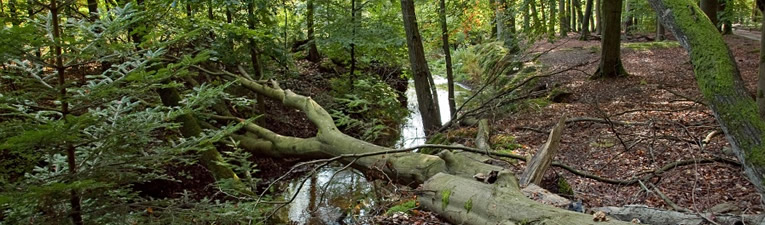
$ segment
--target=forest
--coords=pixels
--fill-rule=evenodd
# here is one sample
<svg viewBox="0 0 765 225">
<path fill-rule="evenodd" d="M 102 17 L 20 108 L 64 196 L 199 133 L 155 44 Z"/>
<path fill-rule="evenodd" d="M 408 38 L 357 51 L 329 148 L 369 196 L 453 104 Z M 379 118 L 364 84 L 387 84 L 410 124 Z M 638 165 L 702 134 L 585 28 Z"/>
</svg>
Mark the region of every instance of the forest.
<svg viewBox="0 0 765 225">
<path fill-rule="evenodd" d="M 288 224 L 292 225 L 493 224 L 666 224 L 765 225 L 765 54 L 764 0 L 0 0 L 0 224 Z"/>
</svg>

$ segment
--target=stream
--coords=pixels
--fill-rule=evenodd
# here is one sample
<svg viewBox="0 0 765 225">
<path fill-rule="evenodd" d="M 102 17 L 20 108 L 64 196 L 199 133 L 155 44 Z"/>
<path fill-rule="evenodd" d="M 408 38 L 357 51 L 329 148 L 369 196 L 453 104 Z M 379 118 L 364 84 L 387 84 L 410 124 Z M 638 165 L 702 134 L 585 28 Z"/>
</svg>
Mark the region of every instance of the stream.
<svg viewBox="0 0 765 225">
<path fill-rule="evenodd" d="M 277 221 L 284 224 L 309 225 L 370 224 L 371 209 L 376 205 L 374 189 L 371 183 L 367 181 L 362 173 L 354 169 L 341 170 L 343 166 L 330 166 L 321 169 L 318 173 L 308 179 L 301 185 L 304 179 L 296 179 L 287 185 L 283 200 L 289 200 L 298 191 L 293 201 L 278 213 Z M 401 127 L 401 137 L 394 147 L 403 148 L 424 144 L 425 136 L 413 81 L 410 81 L 406 93 L 410 114 Z M 443 125 L 449 121 L 451 113 L 448 106 L 448 99 L 447 80 L 439 76 L 432 76 L 437 89 L 439 107 Z M 455 84 L 455 96 L 459 97 L 470 89 L 462 84 Z"/>
</svg>

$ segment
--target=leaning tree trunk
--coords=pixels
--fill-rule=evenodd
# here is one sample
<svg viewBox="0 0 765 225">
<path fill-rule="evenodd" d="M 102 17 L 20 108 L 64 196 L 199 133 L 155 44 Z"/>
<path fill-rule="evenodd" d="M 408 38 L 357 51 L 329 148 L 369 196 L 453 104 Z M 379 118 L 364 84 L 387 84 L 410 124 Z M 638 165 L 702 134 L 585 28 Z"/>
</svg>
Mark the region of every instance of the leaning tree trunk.
<svg viewBox="0 0 765 225">
<path fill-rule="evenodd" d="M 447 77 L 448 95 L 449 113 L 453 116 L 456 112 L 456 107 L 454 89 L 454 82 L 453 73 L 452 62 L 449 43 L 449 37 L 447 24 L 446 17 L 446 7 L 445 0 L 440 0 L 440 21 L 442 36 L 442 45 L 445 56 Z"/>
<path fill-rule="evenodd" d="M 601 45 L 601 58 L 598 70 L 595 73 L 591 78 L 602 78 L 627 76 L 627 73 L 623 67 L 620 57 L 620 34 L 621 32 L 620 25 L 622 6 L 622 0 L 603 0 L 603 12 L 605 15 L 603 22 L 604 30 Z"/>
<path fill-rule="evenodd" d="M 431 75 L 424 54 L 422 42 L 417 23 L 413 0 L 401 0 L 402 11 L 404 26 L 406 32 L 409 57 L 415 85 L 415 89 L 425 131 L 426 135 L 433 130 L 438 129 L 441 125 L 440 113 L 437 109 L 438 100 L 434 98 L 431 92 L 431 86 L 428 80 Z"/>
<path fill-rule="evenodd" d="M 649 0 L 654 10 L 661 13 L 662 21 L 689 53 L 697 82 L 707 102 L 726 135 L 737 157 L 744 167 L 745 174 L 760 193 L 765 193 L 765 142 L 765 121 L 759 118 L 755 101 L 748 95 L 733 56 L 726 44 L 714 25 L 708 20 L 698 17 L 703 13 L 693 2 L 686 0 Z"/>
</svg>

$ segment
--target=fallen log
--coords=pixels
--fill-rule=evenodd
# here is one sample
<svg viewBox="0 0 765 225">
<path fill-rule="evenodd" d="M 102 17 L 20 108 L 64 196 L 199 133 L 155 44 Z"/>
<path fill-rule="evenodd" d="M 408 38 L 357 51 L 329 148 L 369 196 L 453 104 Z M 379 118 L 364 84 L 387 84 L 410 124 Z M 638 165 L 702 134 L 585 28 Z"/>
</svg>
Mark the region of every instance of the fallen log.
<svg viewBox="0 0 765 225">
<path fill-rule="evenodd" d="M 714 220 L 717 224 L 732 225 L 736 224 L 759 225 L 765 225 L 765 215 L 715 215 L 711 213 L 696 214 L 690 213 L 686 213 L 675 211 L 662 210 L 641 205 L 629 205 L 621 207 L 607 207 L 593 208 L 592 211 L 602 211 L 617 219 L 624 220 L 630 220 L 637 217 L 642 223 L 649 224 L 673 224 L 694 225 L 709 224 L 708 220 Z"/>
</svg>

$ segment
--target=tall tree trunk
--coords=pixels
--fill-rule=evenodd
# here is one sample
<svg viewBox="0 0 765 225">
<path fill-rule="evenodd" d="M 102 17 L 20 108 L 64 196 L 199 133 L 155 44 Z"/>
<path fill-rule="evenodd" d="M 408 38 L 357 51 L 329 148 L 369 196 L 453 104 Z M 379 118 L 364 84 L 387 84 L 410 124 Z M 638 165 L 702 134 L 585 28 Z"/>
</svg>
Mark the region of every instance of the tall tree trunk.
<svg viewBox="0 0 765 225">
<path fill-rule="evenodd" d="M 351 26 L 352 32 L 350 48 L 350 59 L 351 57 L 350 75 L 349 73 L 350 79 L 351 87 L 353 87 L 353 82 L 355 75 L 356 66 L 355 47 L 356 25 L 356 0 L 351 0 L 352 5 L 351 6 Z"/>
<path fill-rule="evenodd" d="M 631 5 L 633 0 L 626 0 L 626 2 L 624 6 L 624 10 L 627 15 L 624 21 L 624 26 L 623 24 L 625 35 L 629 35 L 633 29 L 633 25 L 634 19 Z"/>
<path fill-rule="evenodd" d="M 13 26 L 17 26 L 20 25 L 20 21 L 18 17 L 18 14 L 15 0 L 10 0 L 8 3 L 10 18 L 11 18 L 11 22 Z M 30 4 L 29 8 L 31 9 L 32 4 Z"/>
<path fill-rule="evenodd" d="M 226 22 L 229 24 L 231 24 L 233 19 L 232 17 L 232 13 L 229 5 L 227 4 L 225 4 L 225 10 L 226 18 Z"/>
<path fill-rule="evenodd" d="M 259 57 L 259 52 L 255 38 L 249 38 L 249 46 L 251 63 L 254 71 L 254 75 L 256 79 L 263 79 L 263 69 L 260 62 Z M 247 6 L 248 20 L 247 18 L 248 28 L 251 29 L 255 29 L 254 2 L 248 0 Z"/>
<path fill-rule="evenodd" d="M 431 75 L 424 55 L 424 51 L 421 38 L 418 27 L 413 0 L 401 0 L 402 14 L 404 26 L 406 33 L 410 64 L 412 70 L 418 102 L 426 135 L 428 135 L 434 130 L 438 129 L 441 125 L 440 112 L 437 111 L 437 99 L 434 99 L 431 93 L 431 88 L 428 79 Z"/>
<path fill-rule="evenodd" d="M 547 11 L 545 3 L 546 0 L 541 0 L 540 3 L 541 18 L 540 25 L 542 25 L 542 33 L 543 33 L 548 31 L 548 26 Z"/>
<path fill-rule="evenodd" d="M 759 62 L 759 68 L 757 86 L 756 102 L 758 106 L 758 110 L 760 119 L 765 120 L 765 53 L 762 52 L 762 49 L 765 49 L 765 23 L 761 23 L 761 35 L 760 46 L 761 48 Z"/>
<path fill-rule="evenodd" d="M 496 2 L 496 0 L 489 0 L 489 5 L 490 9 L 495 9 L 490 11 L 492 11 L 492 15 L 490 15 L 491 21 L 491 34 L 490 38 L 496 38 L 497 36 L 498 31 L 497 26 L 496 7 L 497 7 Z"/>
<path fill-rule="evenodd" d="M 536 5 L 536 0 L 532 0 L 529 5 L 531 12 L 531 17 L 533 24 L 534 31 L 538 31 L 540 28 L 543 32 L 545 30 L 544 28 L 544 24 L 540 24 L 540 21 Z"/>
<path fill-rule="evenodd" d="M 596 21 L 596 34 L 601 36 L 603 28 L 602 11 L 602 4 L 603 0 L 595 0 L 596 5 L 595 9 Z"/>
<path fill-rule="evenodd" d="M 63 54 L 61 36 L 61 31 L 59 17 L 59 10 L 57 0 L 52 0 L 48 6 L 50 10 L 51 16 L 53 44 L 53 48 L 55 59 L 55 68 L 57 73 L 58 83 L 58 87 L 60 91 L 59 101 L 61 102 L 61 107 L 62 119 L 66 121 L 70 112 L 69 111 L 69 105 L 67 100 L 66 77 L 66 68 L 63 64 Z M 78 225 L 82 225 L 83 223 L 81 203 L 81 198 L 78 190 L 72 189 L 70 192 L 70 199 L 71 211 L 69 214 L 73 224 Z M 70 176 L 76 176 L 77 170 L 78 170 L 76 162 L 76 148 L 71 144 L 66 144 L 65 148 L 66 150 L 67 164 Z"/>
<path fill-rule="evenodd" d="M 718 1 L 719 0 L 701 0 L 700 3 L 700 7 L 702 10 L 704 12 L 715 27 L 719 26 L 718 25 L 717 11 L 719 6 Z"/>
<path fill-rule="evenodd" d="M 649 0 L 655 11 L 669 13 L 661 13 L 662 21 L 689 53 L 690 58 L 694 68 L 695 77 L 701 92 L 714 114 L 738 159 L 744 167 L 744 171 L 750 181 L 757 189 L 761 195 L 765 192 L 765 121 L 758 118 L 757 105 L 747 92 L 733 56 L 722 37 L 710 21 L 698 18 L 702 11 L 694 4 L 689 1 L 675 0 Z"/>
<path fill-rule="evenodd" d="M 527 4 L 521 8 L 521 10 L 523 14 L 523 22 L 522 26 L 523 32 L 529 32 L 531 21 L 530 22 L 531 19 L 530 6 Z"/>
<path fill-rule="evenodd" d="M 548 28 L 550 30 L 548 31 L 551 38 L 549 39 L 552 39 L 555 35 L 555 30 L 556 20 L 560 21 L 558 17 L 556 17 L 556 4 L 555 6 L 556 0 L 549 0 L 549 10 L 550 12 Z"/>
<path fill-rule="evenodd" d="M 567 0 L 568 4 L 567 7 L 569 18 L 569 27 L 571 31 L 576 32 L 578 31 L 578 27 L 576 22 L 577 20 L 577 15 L 575 11 L 575 9 L 574 0 Z"/>
<path fill-rule="evenodd" d="M 665 40 L 665 27 L 663 26 L 659 17 L 657 17 L 657 22 L 656 39 L 654 40 L 658 41 L 662 41 Z"/>
<path fill-rule="evenodd" d="M 314 15 L 315 9 L 314 0 L 308 0 L 307 5 L 307 12 L 306 16 L 308 45 L 308 53 L 307 60 L 317 63 L 322 59 L 318 51 L 317 46 L 315 40 L 315 36 Z"/>
<path fill-rule="evenodd" d="M 568 0 L 558 0 L 558 20 L 560 23 L 560 37 L 564 37 L 568 36 L 568 26 L 569 24 L 568 17 L 566 17 L 566 1 Z"/>
<path fill-rule="evenodd" d="M 578 27 L 579 31 L 580 31 L 586 27 L 587 25 L 586 21 L 582 12 L 581 1 L 579 0 L 573 0 L 575 8 L 574 9 L 576 12 L 577 18 L 578 18 L 576 22 L 577 22 Z"/>
<path fill-rule="evenodd" d="M 592 16 L 592 8 L 593 0 L 587 0 L 586 2 L 585 13 L 583 23 L 583 27 L 580 40 L 587 40 L 590 33 L 589 25 L 591 16 Z"/>
<path fill-rule="evenodd" d="M 97 19 L 98 7 L 98 0 L 87 0 L 87 5 L 89 12 L 89 19 L 90 21 L 94 21 Z M 16 0 L 12 0 L 14 1 Z"/>
<path fill-rule="evenodd" d="M 208 19 L 210 20 L 214 20 L 213 3 L 213 1 L 211 0 L 207 0 L 208 12 Z"/>
<path fill-rule="evenodd" d="M 724 17 L 720 18 L 721 20 L 721 30 L 724 35 L 731 34 L 732 34 L 732 17 L 733 17 L 732 13 L 733 10 L 728 8 L 727 5 L 730 3 L 732 3 L 731 0 L 719 0 L 719 5 L 718 12 L 722 12 L 724 16 Z"/>
<path fill-rule="evenodd" d="M 595 73 L 592 78 L 598 78 L 619 77 L 628 75 L 624 69 L 620 57 L 620 25 L 622 6 L 622 0 L 605 0 L 603 3 L 603 12 L 605 15 L 603 36 L 601 44 L 601 58 L 598 70 Z"/>
<path fill-rule="evenodd" d="M 442 36 L 442 41 L 443 49 L 445 56 L 447 77 L 448 95 L 448 100 L 450 116 L 454 117 L 453 116 L 456 112 L 456 107 L 454 89 L 454 82 L 452 65 L 452 61 L 450 52 L 449 39 L 449 34 L 447 25 L 446 14 L 446 5 L 445 0 L 440 0 L 440 21 Z"/>
</svg>

